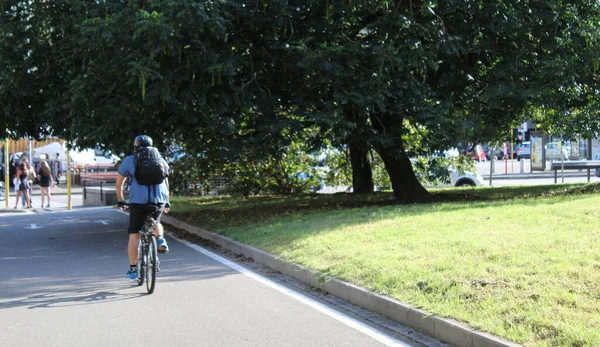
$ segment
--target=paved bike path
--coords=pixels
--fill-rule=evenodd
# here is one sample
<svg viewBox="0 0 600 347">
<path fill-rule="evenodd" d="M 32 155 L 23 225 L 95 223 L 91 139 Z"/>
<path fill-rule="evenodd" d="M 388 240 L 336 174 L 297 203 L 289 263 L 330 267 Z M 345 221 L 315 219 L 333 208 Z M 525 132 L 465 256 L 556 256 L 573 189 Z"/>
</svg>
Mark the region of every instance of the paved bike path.
<svg viewBox="0 0 600 347">
<path fill-rule="evenodd" d="M 161 256 L 161 270 L 154 295 L 146 295 L 144 287 L 137 287 L 123 277 L 127 269 L 126 250 L 127 237 L 125 231 L 128 217 L 112 209 L 96 208 L 56 213 L 3 214 L 0 218 L 0 237 L 5 243 L 0 253 L 0 332 L 3 346 L 279 346 L 359 346 L 419 345 L 376 333 L 366 333 L 312 307 L 216 261 L 169 237 L 171 252 Z"/>
</svg>

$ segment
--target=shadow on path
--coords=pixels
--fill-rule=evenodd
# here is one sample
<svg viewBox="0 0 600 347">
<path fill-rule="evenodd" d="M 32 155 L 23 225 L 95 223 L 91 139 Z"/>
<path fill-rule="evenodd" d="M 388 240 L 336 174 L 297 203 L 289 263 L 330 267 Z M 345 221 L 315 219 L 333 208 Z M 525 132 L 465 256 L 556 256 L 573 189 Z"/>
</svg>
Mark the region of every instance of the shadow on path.
<svg viewBox="0 0 600 347">
<path fill-rule="evenodd" d="M 0 309 L 19 307 L 25 306 L 30 309 L 63 307 L 87 305 L 118 301 L 138 298 L 146 294 L 145 292 L 131 293 L 124 293 L 120 291 L 131 288 L 131 286 L 125 286 L 105 289 L 99 291 L 95 288 L 82 289 L 77 291 L 67 291 L 57 290 L 13 300 L 12 301 L 0 302 Z"/>
</svg>

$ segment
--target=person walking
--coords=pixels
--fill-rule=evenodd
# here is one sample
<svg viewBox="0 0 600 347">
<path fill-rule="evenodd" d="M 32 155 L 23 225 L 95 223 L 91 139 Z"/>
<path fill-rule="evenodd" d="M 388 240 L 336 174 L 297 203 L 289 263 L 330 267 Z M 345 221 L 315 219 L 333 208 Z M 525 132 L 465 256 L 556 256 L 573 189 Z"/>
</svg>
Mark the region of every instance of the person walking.
<svg viewBox="0 0 600 347">
<path fill-rule="evenodd" d="M 56 159 L 53 163 L 53 175 L 55 184 L 57 187 L 60 183 L 60 178 L 62 174 L 63 165 L 60 159 L 59 154 L 60 153 L 56 153 L 55 156 Z"/>
<path fill-rule="evenodd" d="M 28 175 L 27 182 L 28 180 L 29 190 L 29 196 L 32 200 L 33 192 L 33 186 L 34 182 L 37 177 L 37 173 L 35 167 L 35 166 L 30 163 L 29 159 L 26 155 L 22 160 L 23 164 L 24 163 L 27 170 Z M 22 203 L 25 208 L 26 202 L 25 195 L 22 195 Z M 30 206 L 32 206 L 31 200 L 30 200 L 29 205 Z"/>
<path fill-rule="evenodd" d="M 53 185 L 53 178 L 52 173 L 50 167 L 46 161 L 42 161 L 40 165 L 39 175 L 40 179 L 41 208 L 45 207 L 44 206 L 45 198 L 47 198 L 47 203 L 46 207 L 50 209 L 50 201 L 51 197 L 50 190 Z"/>
<path fill-rule="evenodd" d="M 24 162 L 21 162 L 17 168 L 16 174 L 18 187 L 17 193 L 14 210 L 18 207 L 18 203 L 21 198 L 21 195 L 24 194 L 26 203 L 27 203 L 27 208 L 32 208 L 31 203 L 31 199 L 29 189 L 30 189 L 29 184 L 28 178 L 29 174 L 29 170 Z"/>
</svg>

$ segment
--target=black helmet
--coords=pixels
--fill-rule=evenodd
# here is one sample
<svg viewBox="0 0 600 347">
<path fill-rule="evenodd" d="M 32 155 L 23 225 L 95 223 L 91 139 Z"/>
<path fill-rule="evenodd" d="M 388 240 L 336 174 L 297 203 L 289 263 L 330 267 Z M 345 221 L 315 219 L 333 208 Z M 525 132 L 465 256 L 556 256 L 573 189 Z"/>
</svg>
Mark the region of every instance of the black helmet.
<svg viewBox="0 0 600 347">
<path fill-rule="evenodd" d="M 139 147 L 150 147 L 153 145 L 153 141 L 152 140 L 149 136 L 145 135 L 139 135 L 135 138 L 134 143 L 134 147 L 138 148 Z"/>
</svg>

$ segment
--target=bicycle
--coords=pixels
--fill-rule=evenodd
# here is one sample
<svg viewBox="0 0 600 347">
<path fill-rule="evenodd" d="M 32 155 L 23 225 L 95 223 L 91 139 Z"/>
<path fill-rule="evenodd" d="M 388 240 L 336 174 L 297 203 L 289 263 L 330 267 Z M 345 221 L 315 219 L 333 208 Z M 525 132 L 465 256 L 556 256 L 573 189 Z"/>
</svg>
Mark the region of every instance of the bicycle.
<svg viewBox="0 0 600 347">
<path fill-rule="evenodd" d="M 137 266 L 138 274 L 137 285 L 140 286 L 146 283 L 146 287 L 148 294 L 152 294 L 154 292 L 156 284 L 156 275 L 160 270 L 160 262 L 158 256 L 157 239 L 153 232 L 155 226 L 157 222 L 152 216 L 152 211 L 148 211 L 146 219 L 140 231 L 140 240 L 138 246 L 138 255 Z"/>
</svg>

